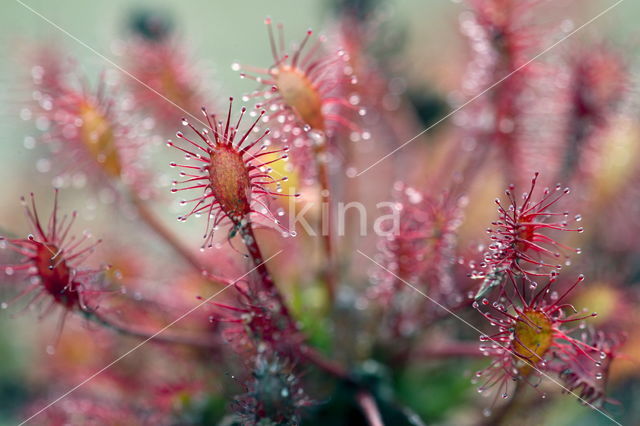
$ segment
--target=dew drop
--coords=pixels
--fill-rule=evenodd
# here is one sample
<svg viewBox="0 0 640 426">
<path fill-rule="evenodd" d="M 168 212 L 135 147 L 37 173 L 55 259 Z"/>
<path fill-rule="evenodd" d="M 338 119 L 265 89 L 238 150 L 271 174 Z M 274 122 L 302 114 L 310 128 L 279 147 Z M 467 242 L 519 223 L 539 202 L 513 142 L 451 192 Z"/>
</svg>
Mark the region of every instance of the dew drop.
<svg viewBox="0 0 640 426">
<path fill-rule="evenodd" d="M 5 267 L 5 274 L 10 276 L 14 274 L 14 268 L 10 267 Z"/>
<path fill-rule="evenodd" d="M 596 373 L 595 377 L 597 380 L 601 380 L 604 377 L 602 373 L 598 372 L 600 373 Z"/>
<path fill-rule="evenodd" d="M 483 409 L 482 412 L 483 416 L 488 417 L 490 416 L 492 412 L 491 413 L 491 409 L 487 408 Z"/>
<path fill-rule="evenodd" d="M 6 302 L 2 302 L 1 304 L 0 302 L 0 309 L 4 309 L 3 310 L 8 308 L 8 304 Z"/>
<path fill-rule="evenodd" d="M 24 139 L 23 143 L 25 148 L 28 149 L 32 149 L 35 147 L 36 143 L 36 141 L 34 137 L 30 136 L 26 136 Z"/>
</svg>

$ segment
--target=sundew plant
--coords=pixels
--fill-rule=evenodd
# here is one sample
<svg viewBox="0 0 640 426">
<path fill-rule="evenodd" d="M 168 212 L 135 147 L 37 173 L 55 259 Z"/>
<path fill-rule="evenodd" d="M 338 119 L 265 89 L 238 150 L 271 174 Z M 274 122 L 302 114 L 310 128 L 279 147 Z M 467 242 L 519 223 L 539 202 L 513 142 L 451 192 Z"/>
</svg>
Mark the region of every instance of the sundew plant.
<svg viewBox="0 0 640 426">
<path fill-rule="evenodd" d="M 633 1 L 465 0 L 446 2 L 335 0 L 324 2 L 241 2 L 166 1 L 144 5 L 125 0 L 101 4 L 7 0 L 0 14 L 2 54 L 0 82 L 0 199 L 0 425 L 499 425 L 638 424 L 640 420 L 640 124 L 636 30 L 629 25 L 640 13 Z"/>
</svg>

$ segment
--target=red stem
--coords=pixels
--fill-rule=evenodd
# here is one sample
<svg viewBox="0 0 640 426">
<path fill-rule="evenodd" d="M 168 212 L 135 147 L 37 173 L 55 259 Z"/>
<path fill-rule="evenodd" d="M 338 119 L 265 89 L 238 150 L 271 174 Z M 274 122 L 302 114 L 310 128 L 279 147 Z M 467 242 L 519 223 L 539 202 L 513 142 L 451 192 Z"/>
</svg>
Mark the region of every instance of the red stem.
<svg viewBox="0 0 640 426">
<path fill-rule="evenodd" d="M 149 339 L 154 342 L 159 343 L 165 343 L 182 345 L 195 347 L 203 349 L 212 349 L 219 346 L 208 338 L 198 338 L 172 334 L 163 333 L 157 334 L 152 332 L 131 328 L 123 324 L 118 323 L 107 317 L 97 310 L 90 311 L 84 310 L 82 312 L 86 318 L 100 325 L 115 331 L 123 335 L 139 338 L 144 340 Z"/>
<path fill-rule="evenodd" d="M 318 178 L 321 190 L 321 204 L 320 227 L 326 259 L 326 264 L 323 273 L 327 288 L 328 296 L 331 303 L 335 300 L 337 278 L 335 274 L 335 265 L 334 248 L 332 208 L 331 188 L 327 163 L 323 158 L 327 156 L 327 143 L 325 134 L 320 134 L 322 141 L 316 144 L 315 152 L 315 156 Z M 326 233 L 325 230 L 323 220 L 326 220 Z M 325 207 L 327 214 L 325 218 Z"/>
<path fill-rule="evenodd" d="M 299 355 L 316 366 L 339 379 L 349 382 L 354 382 L 347 370 L 338 363 L 325 358 L 313 348 L 304 345 L 299 348 Z"/>
<path fill-rule="evenodd" d="M 380 412 L 374 399 L 371 394 L 363 391 L 362 391 L 357 394 L 356 398 L 370 426 L 384 426 Z"/>
<path fill-rule="evenodd" d="M 434 347 L 429 345 L 417 351 L 416 355 L 419 359 L 424 358 L 432 359 L 437 358 L 464 357 L 479 357 L 483 356 L 480 350 L 477 342 L 450 342 Z"/>
<path fill-rule="evenodd" d="M 268 270 L 255 236 L 251 224 L 241 226 L 240 232 L 255 269 L 259 276 L 264 290 L 266 291 L 268 295 L 278 302 L 279 306 L 279 311 L 282 316 L 288 319 L 291 326 L 295 327 L 294 322 L 283 299 Z"/>
</svg>

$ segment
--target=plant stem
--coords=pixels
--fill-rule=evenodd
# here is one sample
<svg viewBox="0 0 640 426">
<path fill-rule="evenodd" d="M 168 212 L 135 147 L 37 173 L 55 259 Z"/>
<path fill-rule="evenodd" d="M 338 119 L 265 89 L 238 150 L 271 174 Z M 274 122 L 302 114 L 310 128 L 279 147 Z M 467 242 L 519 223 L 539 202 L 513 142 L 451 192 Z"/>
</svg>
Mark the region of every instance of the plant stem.
<svg viewBox="0 0 640 426">
<path fill-rule="evenodd" d="M 304 345 L 299 348 L 299 355 L 303 358 L 322 370 L 343 381 L 359 388 L 356 399 L 362 410 L 370 426 L 383 426 L 382 418 L 374 398 L 370 392 L 354 379 L 346 369 L 339 364 L 325 358 L 317 351 L 311 347 Z"/>
<path fill-rule="evenodd" d="M 202 349 L 209 349 L 216 348 L 219 346 L 207 338 L 200 338 L 188 337 L 179 335 L 145 331 L 131 328 L 123 324 L 118 323 L 107 317 L 97 310 L 89 311 L 83 309 L 82 314 L 88 319 L 106 328 L 113 330 L 120 334 L 138 338 L 144 340 L 149 340 L 158 343 L 164 343 L 190 346 Z"/>
<path fill-rule="evenodd" d="M 274 282 L 269 272 L 252 228 L 251 223 L 240 227 L 240 233 L 247 249 L 253 265 L 260 278 L 263 288 L 269 297 L 278 302 L 279 306 L 279 313 L 288 320 L 290 325 L 295 328 L 295 325 L 282 296 Z"/>
<path fill-rule="evenodd" d="M 370 426 L 384 426 L 381 415 L 374 398 L 369 392 L 359 391 L 356 397 L 357 401 L 361 408 Z"/>
<path fill-rule="evenodd" d="M 328 297 L 331 304 L 335 299 L 336 287 L 337 281 L 335 273 L 334 239 L 333 234 L 333 209 L 331 193 L 331 188 L 329 175 L 327 157 L 328 153 L 326 135 L 323 133 L 317 133 L 317 138 L 315 146 L 315 156 L 318 180 L 321 190 L 320 194 L 321 198 L 320 231 L 322 236 L 323 244 L 326 260 L 326 264 L 323 271 L 324 278 L 327 286 Z M 325 218 L 325 210 L 327 213 Z"/>
<path fill-rule="evenodd" d="M 319 368 L 341 380 L 356 385 L 356 381 L 351 376 L 347 370 L 340 364 L 325 358 L 315 349 L 306 345 L 302 345 L 299 349 L 298 352 L 300 356 Z"/>
<path fill-rule="evenodd" d="M 131 197 L 132 202 L 136 209 L 141 219 L 178 254 L 188 263 L 201 274 L 203 274 L 209 281 L 227 285 L 231 284 L 231 280 L 215 275 L 209 273 L 192 251 L 181 242 L 151 211 L 145 201 L 133 194 Z"/>
</svg>

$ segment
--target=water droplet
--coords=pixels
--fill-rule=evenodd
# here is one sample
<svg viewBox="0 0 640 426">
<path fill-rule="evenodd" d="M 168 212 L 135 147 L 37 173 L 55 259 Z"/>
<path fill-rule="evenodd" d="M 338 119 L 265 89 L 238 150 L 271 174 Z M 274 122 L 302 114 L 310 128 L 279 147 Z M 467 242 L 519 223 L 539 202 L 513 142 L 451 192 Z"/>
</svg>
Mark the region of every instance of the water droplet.
<svg viewBox="0 0 640 426">
<path fill-rule="evenodd" d="M 14 274 L 14 268 L 10 267 L 5 267 L 5 274 L 10 276 Z"/>
<path fill-rule="evenodd" d="M 490 416 L 492 412 L 491 409 L 487 408 L 483 409 L 482 412 L 483 416 L 488 417 Z"/>
<path fill-rule="evenodd" d="M 599 372 L 600 373 L 596 373 L 595 377 L 597 380 L 601 380 L 604 376 L 603 374 Z"/>
<path fill-rule="evenodd" d="M 4 309 L 3 310 L 8 308 L 8 304 L 6 302 L 2 302 L 1 304 L 0 302 L 0 309 Z"/>
</svg>

